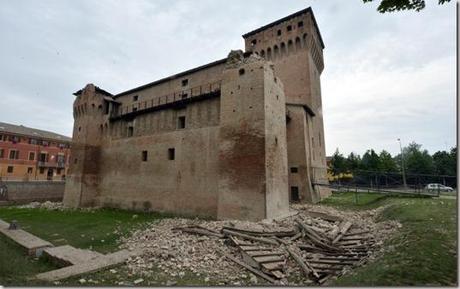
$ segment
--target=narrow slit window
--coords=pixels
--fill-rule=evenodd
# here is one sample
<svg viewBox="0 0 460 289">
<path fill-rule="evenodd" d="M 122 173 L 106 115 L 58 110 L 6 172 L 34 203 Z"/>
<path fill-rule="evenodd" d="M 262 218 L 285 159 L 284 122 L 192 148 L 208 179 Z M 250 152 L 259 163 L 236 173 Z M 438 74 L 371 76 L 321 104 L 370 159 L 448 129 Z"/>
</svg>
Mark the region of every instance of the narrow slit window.
<svg viewBox="0 0 460 289">
<path fill-rule="evenodd" d="M 148 152 L 146 151 L 142 151 L 142 161 L 145 162 L 148 160 Z"/>
<path fill-rule="evenodd" d="M 168 151 L 168 159 L 171 160 L 175 160 L 175 149 L 173 148 L 169 148 Z"/>
<path fill-rule="evenodd" d="M 128 128 L 128 137 L 132 137 L 133 135 L 134 130 L 132 126 L 131 126 L 129 127 Z"/>
</svg>

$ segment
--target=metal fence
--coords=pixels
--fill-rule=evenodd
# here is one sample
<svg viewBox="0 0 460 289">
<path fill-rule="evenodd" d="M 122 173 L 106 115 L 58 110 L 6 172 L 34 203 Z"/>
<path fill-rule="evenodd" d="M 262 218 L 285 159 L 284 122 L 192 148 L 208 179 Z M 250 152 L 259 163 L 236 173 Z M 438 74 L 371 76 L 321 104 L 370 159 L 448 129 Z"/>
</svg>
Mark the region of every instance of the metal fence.
<svg viewBox="0 0 460 289">
<path fill-rule="evenodd" d="M 457 176 L 421 174 L 407 174 L 404 176 L 400 173 L 385 173 L 373 171 L 357 170 L 352 173 L 332 181 L 330 181 L 330 187 L 336 190 L 343 191 L 352 191 L 361 192 L 365 191 L 369 192 L 402 193 L 428 195 L 453 194 L 457 193 Z"/>
</svg>

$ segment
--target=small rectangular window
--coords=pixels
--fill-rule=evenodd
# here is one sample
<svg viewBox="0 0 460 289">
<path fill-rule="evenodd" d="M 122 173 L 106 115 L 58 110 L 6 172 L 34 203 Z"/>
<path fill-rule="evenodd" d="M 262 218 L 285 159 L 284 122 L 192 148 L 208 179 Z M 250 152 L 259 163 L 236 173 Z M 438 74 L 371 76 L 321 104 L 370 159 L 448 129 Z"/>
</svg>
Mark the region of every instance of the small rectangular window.
<svg viewBox="0 0 460 289">
<path fill-rule="evenodd" d="M 57 175 L 60 175 L 62 170 L 61 168 L 57 168 L 57 172 L 56 170 Z"/>
<path fill-rule="evenodd" d="M 8 174 L 9 173 L 13 173 L 13 166 L 8 166 L 7 169 Z"/>
<path fill-rule="evenodd" d="M 148 152 L 146 151 L 142 151 L 142 161 L 145 162 L 147 161 L 148 157 Z"/>
<path fill-rule="evenodd" d="M 299 27 L 303 27 L 303 21 L 299 21 L 297 26 Z"/>
<path fill-rule="evenodd" d="M 186 120 L 185 116 L 180 116 L 178 119 L 178 129 L 184 129 L 185 127 L 185 120 Z"/>
<path fill-rule="evenodd" d="M 290 173 L 298 173 L 298 168 L 296 167 L 291 167 L 290 171 L 292 172 Z"/>
<path fill-rule="evenodd" d="M 134 95 L 133 97 L 133 101 L 138 101 L 138 95 Z"/>
<path fill-rule="evenodd" d="M 29 152 L 29 160 L 31 160 L 31 161 L 35 160 L 35 153 L 33 152 Z"/>
<path fill-rule="evenodd" d="M 33 172 L 33 167 L 28 167 L 27 173 L 30 174 L 34 173 Z"/>
<path fill-rule="evenodd" d="M 292 31 L 292 26 L 290 25 L 287 26 L 287 31 Z"/>
<path fill-rule="evenodd" d="M 188 79 L 183 79 L 182 82 L 182 86 L 187 86 L 188 84 Z"/>
<path fill-rule="evenodd" d="M 133 131 L 134 131 L 132 126 L 128 127 L 128 137 L 132 137 L 133 135 Z"/>
<path fill-rule="evenodd" d="M 41 173 L 39 174 L 44 174 L 44 169 L 42 166 L 39 171 Z"/>
<path fill-rule="evenodd" d="M 173 148 L 169 148 L 168 151 L 168 159 L 170 160 L 174 160 L 175 158 L 175 149 Z"/>
</svg>

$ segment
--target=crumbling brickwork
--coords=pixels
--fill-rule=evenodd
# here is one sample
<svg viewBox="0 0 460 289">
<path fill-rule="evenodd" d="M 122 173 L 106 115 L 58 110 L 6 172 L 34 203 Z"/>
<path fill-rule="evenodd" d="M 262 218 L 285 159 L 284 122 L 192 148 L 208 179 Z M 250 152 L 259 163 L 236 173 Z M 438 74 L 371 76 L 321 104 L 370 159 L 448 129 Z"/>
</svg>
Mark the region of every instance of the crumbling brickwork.
<svg viewBox="0 0 460 289">
<path fill-rule="evenodd" d="M 319 74 L 323 71 L 322 42 L 312 11 L 308 8 L 244 35 L 246 52 L 232 51 L 227 58 L 114 95 L 90 84 L 75 94 L 74 111 L 74 127 L 71 165 L 64 200 L 68 206 L 91 206 L 95 205 L 140 210 L 151 210 L 224 219 L 228 218 L 254 220 L 279 217 L 288 213 L 290 201 L 316 202 L 329 193 L 318 185 L 327 182 Z"/>
</svg>

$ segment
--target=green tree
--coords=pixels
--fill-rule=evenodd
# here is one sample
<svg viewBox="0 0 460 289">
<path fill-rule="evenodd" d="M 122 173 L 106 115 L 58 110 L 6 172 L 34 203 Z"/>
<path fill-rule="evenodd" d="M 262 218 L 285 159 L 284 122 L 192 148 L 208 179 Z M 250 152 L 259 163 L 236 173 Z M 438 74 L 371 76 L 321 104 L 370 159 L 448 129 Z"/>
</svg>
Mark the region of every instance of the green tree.
<svg viewBox="0 0 460 289">
<path fill-rule="evenodd" d="M 334 175 L 339 175 L 340 173 L 344 173 L 347 171 L 346 160 L 343 155 L 339 152 L 338 148 L 337 148 L 331 159 L 330 164 L 330 169 L 329 167 L 330 172 Z"/>
<path fill-rule="evenodd" d="M 427 150 L 421 150 L 422 145 L 413 142 L 403 149 L 404 157 L 404 161 L 407 173 L 410 174 L 434 174 L 435 170 L 434 171 L 433 157 L 429 154 Z"/>
<path fill-rule="evenodd" d="M 359 155 L 352 152 L 348 155 L 348 156 L 346 160 L 346 166 L 349 171 L 353 172 L 359 169 L 361 165 L 361 158 Z"/>
<path fill-rule="evenodd" d="M 398 170 L 395 160 L 391 155 L 390 153 L 384 150 L 382 150 L 379 156 L 379 171 L 381 172 L 388 173 L 397 172 Z"/>
<path fill-rule="evenodd" d="M 396 11 L 407 10 L 414 10 L 418 12 L 425 8 L 425 0 L 379 0 L 381 1 L 377 9 L 380 13 L 392 12 Z M 438 0 L 438 4 L 446 4 L 444 3 L 449 2 L 452 0 Z M 375 0 L 363 0 L 364 3 L 372 2 Z"/>
<path fill-rule="evenodd" d="M 361 163 L 361 167 L 363 170 L 374 171 L 379 171 L 380 166 L 380 162 L 379 155 L 372 149 L 369 150 L 368 149 L 364 155 L 363 155 Z"/>
<path fill-rule="evenodd" d="M 433 157 L 434 169 L 436 174 L 443 175 L 456 176 L 457 168 L 457 148 L 452 148 L 450 152 L 443 151 L 439 151 L 434 154 L 433 153 Z"/>
</svg>

